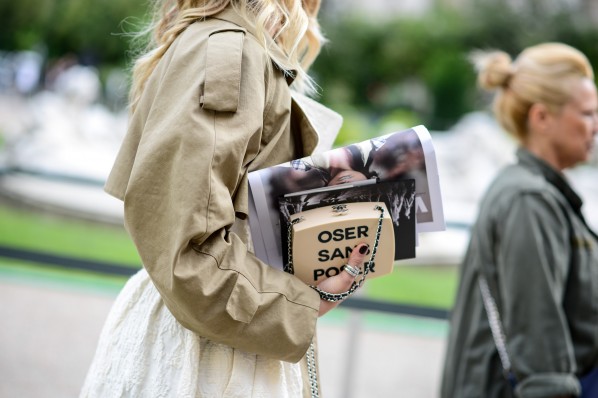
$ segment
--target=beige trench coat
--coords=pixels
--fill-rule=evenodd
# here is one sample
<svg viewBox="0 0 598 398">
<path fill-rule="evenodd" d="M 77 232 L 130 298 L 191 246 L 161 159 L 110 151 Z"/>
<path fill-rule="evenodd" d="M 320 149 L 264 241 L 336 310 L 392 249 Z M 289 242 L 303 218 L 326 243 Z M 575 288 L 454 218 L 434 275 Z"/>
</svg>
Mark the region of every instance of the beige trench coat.
<svg viewBox="0 0 598 398">
<path fill-rule="evenodd" d="M 251 26 L 232 10 L 228 9 L 215 17 L 191 24 L 175 41 L 157 65 L 131 118 L 129 129 L 105 187 L 108 193 L 124 201 L 125 226 L 134 241 L 144 265 L 169 310 L 183 326 L 206 338 L 237 348 L 284 361 L 297 362 L 303 358 L 314 336 L 320 301 L 318 294 L 293 276 L 268 266 L 252 254 L 250 238 L 245 225 L 248 214 L 247 172 L 308 155 L 315 149 L 331 145 L 337 131 L 326 131 L 326 126 L 340 126 L 339 115 L 304 97 L 292 95 L 284 74 L 273 63 L 261 44 L 257 41 Z M 273 45 L 269 51 L 281 51 Z"/>
</svg>

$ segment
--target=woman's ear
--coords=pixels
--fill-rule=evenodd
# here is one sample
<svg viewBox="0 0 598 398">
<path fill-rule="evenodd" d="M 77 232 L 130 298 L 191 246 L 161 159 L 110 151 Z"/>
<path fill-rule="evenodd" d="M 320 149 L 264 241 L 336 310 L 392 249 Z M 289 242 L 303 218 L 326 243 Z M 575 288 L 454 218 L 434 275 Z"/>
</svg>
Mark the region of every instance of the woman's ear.
<svg viewBox="0 0 598 398">
<path fill-rule="evenodd" d="M 551 114 L 547 106 L 543 104 L 539 103 L 534 103 L 530 108 L 528 115 L 528 126 L 531 133 L 542 133 L 546 132 L 549 126 L 551 118 Z"/>
</svg>

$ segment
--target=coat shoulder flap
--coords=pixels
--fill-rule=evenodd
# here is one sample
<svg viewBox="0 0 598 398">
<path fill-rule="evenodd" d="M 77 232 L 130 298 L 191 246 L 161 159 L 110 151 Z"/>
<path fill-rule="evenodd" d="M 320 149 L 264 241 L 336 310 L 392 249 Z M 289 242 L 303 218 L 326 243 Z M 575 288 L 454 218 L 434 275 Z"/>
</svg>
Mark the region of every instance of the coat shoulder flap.
<svg viewBox="0 0 598 398">
<path fill-rule="evenodd" d="M 236 112 L 238 107 L 241 82 L 243 47 L 245 35 L 245 30 L 239 27 L 235 28 L 230 27 L 217 30 L 211 33 L 208 39 L 206 58 L 206 64 L 204 88 L 201 96 L 200 103 L 203 109 L 224 112 Z"/>
</svg>

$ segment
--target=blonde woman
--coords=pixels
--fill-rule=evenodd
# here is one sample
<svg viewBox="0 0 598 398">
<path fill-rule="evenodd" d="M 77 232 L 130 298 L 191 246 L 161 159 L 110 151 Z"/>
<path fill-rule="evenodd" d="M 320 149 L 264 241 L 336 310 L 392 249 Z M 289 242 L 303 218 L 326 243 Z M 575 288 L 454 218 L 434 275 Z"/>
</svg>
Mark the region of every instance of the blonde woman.
<svg viewBox="0 0 598 398">
<path fill-rule="evenodd" d="M 581 211 L 582 201 L 568 183 L 563 170 L 588 160 L 598 128 L 598 101 L 592 68 L 583 54 L 567 45 L 556 43 L 545 43 L 525 49 L 513 62 L 506 53 L 498 51 L 478 55 L 479 82 L 484 89 L 497 91 L 494 104 L 495 115 L 505 129 L 518 140 L 517 163 L 504 169 L 489 188 L 481 204 L 477 221 L 471 231 L 471 241 L 461 269 L 459 290 L 452 316 L 441 394 L 444 398 L 546 397 L 597 396 L 598 364 L 598 236 L 587 226 Z"/>
<path fill-rule="evenodd" d="M 321 38 L 316 20 L 320 0 L 167 0 L 158 2 L 150 50 L 136 61 L 132 91 L 130 126 L 105 187 L 108 193 L 124 201 L 125 225 L 138 250 L 144 269 L 130 279 L 117 299 L 102 332 L 96 353 L 80 396 L 85 397 L 310 397 L 319 395 L 314 338 L 317 318 L 339 304 L 321 299 L 320 294 L 291 275 L 267 265 L 253 255 L 247 226 L 248 206 L 247 172 L 311 154 L 320 138 L 336 131 L 315 131 L 315 126 L 337 125 L 337 115 L 303 96 L 291 94 L 290 83 L 298 90 L 311 88 L 306 70 L 318 52 Z M 349 289 L 355 277 L 344 272 L 319 284 L 320 290 L 339 294 Z M 349 259 L 349 264 L 360 269 L 367 246 L 360 244 Z"/>
</svg>

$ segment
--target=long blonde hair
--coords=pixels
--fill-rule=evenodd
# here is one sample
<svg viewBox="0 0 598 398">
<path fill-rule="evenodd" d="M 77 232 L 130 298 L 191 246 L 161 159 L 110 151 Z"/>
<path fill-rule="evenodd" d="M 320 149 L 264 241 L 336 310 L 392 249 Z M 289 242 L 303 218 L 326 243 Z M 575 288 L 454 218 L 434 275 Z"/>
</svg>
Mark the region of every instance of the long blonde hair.
<svg viewBox="0 0 598 398">
<path fill-rule="evenodd" d="M 190 25 L 196 21 L 215 15 L 228 7 L 232 7 L 244 18 L 250 20 L 255 26 L 259 40 L 267 51 L 267 38 L 271 37 L 280 48 L 285 55 L 286 59 L 279 59 L 270 51 L 270 55 L 277 64 L 286 68 L 285 72 L 289 74 L 291 69 L 296 71 L 294 88 L 299 91 L 313 91 L 315 85 L 306 72 L 318 54 L 323 40 L 316 17 L 319 10 L 320 0 L 154 0 L 152 20 L 146 29 L 140 32 L 140 36 L 152 34 L 145 53 L 136 59 L 133 68 L 133 80 L 130 95 L 130 105 L 133 110 L 142 93 L 146 82 L 159 61 L 177 37 Z"/>
<path fill-rule="evenodd" d="M 543 43 L 525 49 L 513 62 L 509 55 L 502 51 L 480 52 L 473 54 L 472 59 L 478 70 L 478 82 L 481 87 L 489 91 L 497 91 L 493 105 L 496 118 L 506 130 L 519 140 L 524 141 L 527 134 L 527 121 L 529 110 L 534 103 L 541 103 L 547 106 L 552 112 L 558 112 L 570 99 L 572 94 L 570 87 L 571 79 L 578 78 L 586 78 L 593 79 L 593 70 L 586 56 L 578 50 L 570 46 L 560 43 Z"/>
</svg>

